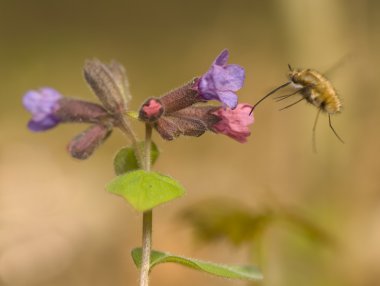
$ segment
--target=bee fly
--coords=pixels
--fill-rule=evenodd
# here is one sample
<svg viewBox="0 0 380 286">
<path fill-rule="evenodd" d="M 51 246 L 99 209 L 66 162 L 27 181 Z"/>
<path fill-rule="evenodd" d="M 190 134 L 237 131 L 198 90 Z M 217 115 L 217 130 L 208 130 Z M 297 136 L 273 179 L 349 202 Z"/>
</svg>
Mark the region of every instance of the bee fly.
<svg viewBox="0 0 380 286">
<path fill-rule="evenodd" d="M 289 81 L 276 88 L 261 98 L 252 108 L 250 115 L 260 102 L 261 102 L 265 99 L 279 90 L 291 84 L 296 90 L 289 94 L 276 97 L 277 101 L 283 100 L 297 94 L 301 94 L 301 98 L 291 104 L 286 106 L 280 110 L 288 108 L 304 100 L 318 108 L 318 110 L 313 127 L 313 146 L 315 151 L 315 130 L 319 115 L 321 111 L 327 113 L 329 118 L 329 126 L 339 140 L 343 143 L 344 142 L 334 129 L 331 122 L 331 115 L 341 112 L 342 108 L 342 105 L 337 93 L 329 80 L 325 78 L 322 74 L 317 71 L 311 69 L 295 70 L 288 64 L 289 70 L 288 77 Z"/>
</svg>

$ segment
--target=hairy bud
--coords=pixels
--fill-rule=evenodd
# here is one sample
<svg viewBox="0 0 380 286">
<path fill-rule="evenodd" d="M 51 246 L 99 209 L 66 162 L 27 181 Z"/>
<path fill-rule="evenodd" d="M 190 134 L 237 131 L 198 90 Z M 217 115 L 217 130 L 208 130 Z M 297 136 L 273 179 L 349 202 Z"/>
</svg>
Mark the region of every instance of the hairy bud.
<svg viewBox="0 0 380 286">
<path fill-rule="evenodd" d="M 145 122 L 153 122 L 158 120 L 164 112 L 164 109 L 162 104 L 160 100 L 156 98 L 149 98 L 141 107 L 139 113 L 139 119 Z"/>
<path fill-rule="evenodd" d="M 65 97 L 59 100 L 59 107 L 54 113 L 55 116 L 60 119 L 61 122 L 73 122 L 96 123 L 103 122 L 112 120 L 111 116 L 101 105 L 94 103 L 79 100 L 70 98 L 65 98 Z"/>
<path fill-rule="evenodd" d="M 126 109 L 129 95 L 127 79 L 125 75 L 125 72 L 121 65 L 120 65 L 115 62 L 108 66 L 102 63 L 99 60 L 95 59 L 86 61 L 84 68 L 84 76 L 86 81 L 107 110 L 111 113 L 123 113 Z"/>
<path fill-rule="evenodd" d="M 205 100 L 200 98 L 198 93 L 196 87 L 198 81 L 197 77 L 186 84 L 169 92 L 165 95 L 159 98 L 164 108 L 166 114 L 174 112 L 190 106 L 196 103 L 200 102 Z"/>
<path fill-rule="evenodd" d="M 112 131 L 112 126 L 110 126 L 99 124 L 95 124 L 90 127 L 75 137 L 71 140 L 68 146 L 68 150 L 72 157 L 82 160 L 86 159 L 91 156 L 98 146 L 100 145 L 108 138 Z"/>
</svg>

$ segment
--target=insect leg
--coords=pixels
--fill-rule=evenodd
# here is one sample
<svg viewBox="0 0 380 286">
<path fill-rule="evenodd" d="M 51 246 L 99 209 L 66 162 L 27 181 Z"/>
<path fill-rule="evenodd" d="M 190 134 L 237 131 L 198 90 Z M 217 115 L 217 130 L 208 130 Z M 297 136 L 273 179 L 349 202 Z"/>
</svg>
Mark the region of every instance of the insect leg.
<svg viewBox="0 0 380 286">
<path fill-rule="evenodd" d="M 319 109 L 316 116 L 313 127 L 312 132 L 312 142 L 313 152 L 316 153 L 317 153 L 316 142 L 316 135 L 315 137 L 316 132 L 316 128 L 319 117 L 321 110 L 322 109 Z"/>
<path fill-rule="evenodd" d="M 302 88 L 300 89 L 299 89 L 292 93 L 287 95 L 283 95 L 281 96 L 275 97 L 276 101 L 278 102 L 287 98 L 298 93 L 302 90 L 304 89 Z"/>
<path fill-rule="evenodd" d="M 331 121 L 331 116 L 329 113 L 329 125 L 332 130 L 336 136 L 343 144 L 345 143 L 337 133 L 333 127 Z"/>
<path fill-rule="evenodd" d="M 302 98 L 291 104 L 284 107 L 278 110 L 281 111 L 290 107 L 300 102 L 305 99 L 303 96 Z"/>
</svg>

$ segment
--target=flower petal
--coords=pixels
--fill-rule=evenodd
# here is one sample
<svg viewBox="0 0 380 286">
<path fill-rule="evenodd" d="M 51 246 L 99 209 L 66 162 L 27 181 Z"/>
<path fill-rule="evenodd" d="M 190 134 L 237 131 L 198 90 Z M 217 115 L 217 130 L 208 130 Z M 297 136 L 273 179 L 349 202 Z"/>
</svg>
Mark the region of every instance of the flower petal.
<svg viewBox="0 0 380 286">
<path fill-rule="evenodd" d="M 229 65 L 227 66 L 219 69 L 219 71 L 214 73 L 214 80 L 216 88 L 216 89 L 221 90 L 237 91 L 238 90 L 243 86 L 245 78 L 245 69 L 238 65 Z M 218 66 L 214 68 L 217 70 Z"/>
<path fill-rule="evenodd" d="M 215 58 L 214 65 L 216 65 L 222 66 L 226 65 L 227 62 L 229 57 L 229 51 L 226 49 L 222 51 L 216 59 Z"/>
<path fill-rule="evenodd" d="M 23 104 L 26 109 L 32 114 L 32 120 L 28 124 L 29 129 L 33 131 L 41 131 L 49 129 L 53 127 L 58 124 L 60 120 L 54 115 L 54 111 L 56 111 L 59 107 L 59 101 L 63 96 L 57 91 L 51 88 L 46 87 L 36 91 L 33 90 L 26 93 L 23 98 Z"/>
<path fill-rule="evenodd" d="M 238 98 L 236 94 L 234 92 L 230 91 L 219 91 L 218 94 L 221 101 L 222 102 L 227 106 L 232 109 L 235 109 L 238 104 Z"/>
<path fill-rule="evenodd" d="M 215 99 L 223 103 L 227 106 L 231 108 L 235 108 L 237 104 L 237 96 L 234 92 L 238 91 L 242 87 L 244 83 L 245 77 L 245 72 L 244 68 L 238 65 L 233 64 L 231 65 L 227 65 L 227 62 L 229 54 L 227 50 L 224 50 L 217 58 L 214 62 L 210 68 L 200 79 L 198 83 L 198 90 L 200 98 L 207 100 L 211 100 Z"/>
<path fill-rule="evenodd" d="M 226 109 L 220 108 L 213 113 L 221 119 L 218 122 L 212 126 L 212 130 L 217 133 L 220 133 L 226 135 L 235 140 L 241 143 L 245 143 L 247 141 L 247 137 L 251 134 L 248 127 L 250 125 L 254 123 L 254 117 L 250 113 L 252 106 L 248 104 L 238 104 L 235 110 L 230 109 Z"/>
<path fill-rule="evenodd" d="M 47 130 L 52 128 L 56 126 L 59 122 L 59 121 L 56 117 L 52 116 L 49 116 L 45 117 L 41 120 L 37 121 L 33 119 L 28 122 L 28 128 L 32 131 L 38 132 Z"/>
</svg>

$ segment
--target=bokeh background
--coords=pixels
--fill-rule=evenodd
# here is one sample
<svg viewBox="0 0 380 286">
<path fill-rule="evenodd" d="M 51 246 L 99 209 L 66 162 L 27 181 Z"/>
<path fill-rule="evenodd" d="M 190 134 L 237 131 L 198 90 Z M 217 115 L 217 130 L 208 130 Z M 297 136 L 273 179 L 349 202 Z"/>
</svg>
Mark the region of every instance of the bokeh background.
<svg viewBox="0 0 380 286">
<path fill-rule="evenodd" d="M 261 266 L 266 278 L 260 285 L 380 285 L 380 150 L 379 121 L 380 3 L 374 0 L 323 0 L 221 1 L 213 0 L 173 1 L 86 0 L 48 1 L 0 0 L 0 285 L 94 285 L 137 285 L 138 273 L 130 258 L 130 250 L 141 243 L 141 216 L 120 198 L 105 192 L 104 185 L 113 178 L 112 159 L 117 150 L 129 142 L 118 131 L 87 161 L 71 159 L 65 150 L 67 142 L 85 127 L 78 125 L 62 125 L 46 133 L 34 134 L 25 129 L 29 114 L 20 106 L 24 91 L 50 85 L 66 95 L 96 101 L 82 78 L 82 66 L 85 59 L 96 57 L 104 61 L 115 59 L 124 64 L 129 76 L 133 98 L 130 109 L 137 109 L 146 97 L 159 95 L 206 71 L 219 52 L 226 47 L 231 51 L 230 62 L 245 66 L 247 76 L 245 86 L 239 93 L 241 102 L 253 103 L 266 93 L 286 80 L 287 64 L 325 71 L 342 59 L 347 58 L 330 77 L 343 101 L 344 112 L 332 118 L 335 128 L 347 143 L 342 145 L 329 129 L 326 115 L 320 118 L 316 136 L 318 153 L 312 153 L 311 132 L 316 110 L 304 102 L 286 111 L 277 111 L 282 105 L 269 99 L 257 109 L 250 139 L 247 144 L 240 144 L 221 135 L 207 134 L 199 138 L 181 138 L 173 142 L 165 142 L 155 134 L 154 139 L 163 151 L 154 169 L 177 178 L 187 189 L 187 196 L 154 210 L 154 248 L 212 261 L 243 264 L 253 261 Z M 208 244 L 194 238 L 194 226 L 181 219 L 183 211 L 213 199 L 223 199 L 254 212 L 281 207 L 296 212 L 333 238 L 334 243 L 314 242 L 289 226 L 274 224 L 267 228 L 260 247 L 265 263 L 257 261 L 248 245 L 236 247 L 224 239 Z M 246 282 L 219 279 L 168 263 L 154 269 L 151 276 L 152 285 L 246 285 Z M 143 126 L 135 124 L 141 135 Z"/>
</svg>

